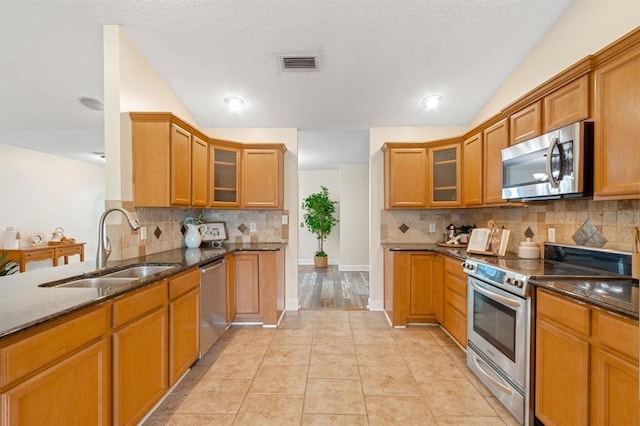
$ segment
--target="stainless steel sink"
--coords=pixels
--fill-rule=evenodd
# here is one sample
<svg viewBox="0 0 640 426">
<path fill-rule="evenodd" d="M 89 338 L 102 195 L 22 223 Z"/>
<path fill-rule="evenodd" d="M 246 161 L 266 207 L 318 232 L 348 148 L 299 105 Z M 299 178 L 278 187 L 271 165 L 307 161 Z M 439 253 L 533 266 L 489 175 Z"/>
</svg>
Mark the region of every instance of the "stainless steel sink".
<svg viewBox="0 0 640 426">
<path fill-rule="evenodd" d="M 90 288 L 112 288 L 127 284 L 136 280 L 132 278 L 117 278 L 98 277 L 94 278 L 88 278 L 76 280 L 54 286 L 60 288 L 67 287 Z"/>
<path fill-rule="evenodd" d="M 114 279 L 124 278 L 131 279 L 137 279 L 142 278 L 171 269 L 176 267 L 172 265 L 148 265 L 146 266 L 136 266 L 132 267 L 119 271 L 107 274 L 102 276 L 101 278 Z"/>
</svg>

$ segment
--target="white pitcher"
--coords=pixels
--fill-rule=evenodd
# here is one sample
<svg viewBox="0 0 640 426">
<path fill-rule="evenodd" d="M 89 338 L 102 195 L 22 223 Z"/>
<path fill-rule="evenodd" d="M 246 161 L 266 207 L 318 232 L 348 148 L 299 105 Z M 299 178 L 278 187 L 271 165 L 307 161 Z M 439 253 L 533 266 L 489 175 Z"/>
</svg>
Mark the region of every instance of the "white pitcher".
<svg viewBox="0 0 640 426">
<path fill-rule="evenodd" d="M 185 234 L 185 243 L 186 247 L 191 248 L 196 248 L 200 246 L 202 238 L 207 229 L 206 225 L 203 224 L 199 225 L 189 224 L 185 224 L 187 228 L 187 232 Z"/>
</svg>

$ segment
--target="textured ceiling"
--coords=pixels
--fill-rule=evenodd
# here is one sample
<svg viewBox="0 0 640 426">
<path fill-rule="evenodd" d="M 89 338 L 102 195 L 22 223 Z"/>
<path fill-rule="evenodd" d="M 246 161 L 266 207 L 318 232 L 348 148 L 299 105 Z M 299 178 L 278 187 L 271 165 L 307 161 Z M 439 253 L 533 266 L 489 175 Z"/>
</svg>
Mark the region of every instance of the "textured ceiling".
<svg viewBox="0 0 640 426">
<path fill-rule="evenodd" d="M 143 1 L 83 0 L 0 0 L 0 142 L 48 151 L 81 152 L 101 150 L 102 114 L 86 109 L 76 100 L 82 95 L 102 99 L 102 24 L 119 24 L 192 113 L 200 127 L 296 127 L 302 129 L 364 129 L 381 126 L 466 126 L 566 8 L 571 0 L 349 0 L 337 1 L 301 0 L 147 0 Z M 280 71 L 278 54 L 318 53 L 319 71 L 290 73 Z M 247 107 L 239 114 L 229 114 L 222 99 L 231 95 L 243 97 Z M 445 99 L 438 110 L 425 111 L 420 102 L 429 93 L 438 93 Z"/>
</svg>

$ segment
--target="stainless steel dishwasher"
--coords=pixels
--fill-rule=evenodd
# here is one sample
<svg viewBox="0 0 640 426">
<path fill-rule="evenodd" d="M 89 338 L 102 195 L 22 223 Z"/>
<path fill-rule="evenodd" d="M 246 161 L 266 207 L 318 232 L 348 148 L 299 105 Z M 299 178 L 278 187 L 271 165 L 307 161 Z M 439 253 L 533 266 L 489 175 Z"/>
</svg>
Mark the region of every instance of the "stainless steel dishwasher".
<svg viewBox="0 0 640 426">
<path fill-rule="evenodd" d="M 201 268 L 200 291 L 200 359 L 204 356 L 225 331 L 227 326 L 226 319 L 227 294 L 226 287 L 226 262 L 224 258 L 205 265 Z"/>
</svg>

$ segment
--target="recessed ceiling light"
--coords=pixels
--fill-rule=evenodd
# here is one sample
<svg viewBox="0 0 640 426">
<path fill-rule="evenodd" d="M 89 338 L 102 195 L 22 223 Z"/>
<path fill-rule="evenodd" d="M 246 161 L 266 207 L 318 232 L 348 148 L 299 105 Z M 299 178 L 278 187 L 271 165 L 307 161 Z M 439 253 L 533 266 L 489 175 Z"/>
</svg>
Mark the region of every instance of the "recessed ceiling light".
<svg viewBox="0 0 640 426">
<path fill-rule="evenodd" d="M 443 100 L 442 96 L 438 95 L 429 95 L 422 100 L 422 103 L 425 108 L 430 109 L 436 108 L 441 102 Z"/>
<path fill-rule="evenodd" d="M 81 104 L 90 109 L 98 111 L 103 111 L 103 103 L 100 101 L 93 98 L 87 97 L 80 97 L 79 100 Z"/>
<path fill-rule="evenodd" d="M 244 102 L 241 98 L 237 97 L 230 96 L 230 97 L 225 98 L 224 101 L 226 103 L 230 110 L 235 111 L 242 109 L 245 103 Z"/>
</svg>

